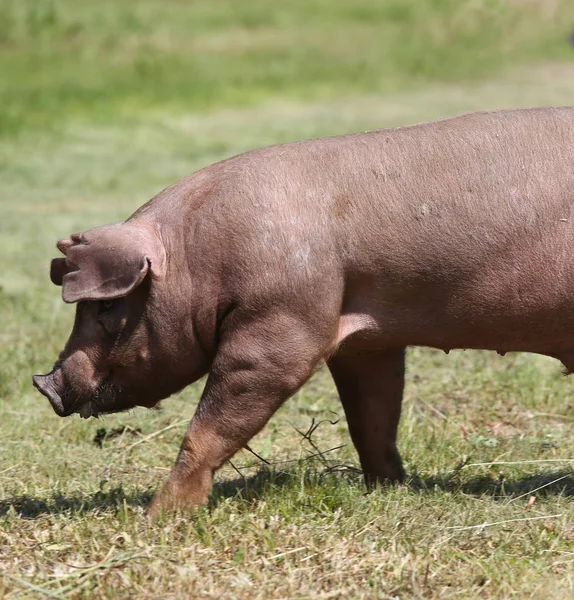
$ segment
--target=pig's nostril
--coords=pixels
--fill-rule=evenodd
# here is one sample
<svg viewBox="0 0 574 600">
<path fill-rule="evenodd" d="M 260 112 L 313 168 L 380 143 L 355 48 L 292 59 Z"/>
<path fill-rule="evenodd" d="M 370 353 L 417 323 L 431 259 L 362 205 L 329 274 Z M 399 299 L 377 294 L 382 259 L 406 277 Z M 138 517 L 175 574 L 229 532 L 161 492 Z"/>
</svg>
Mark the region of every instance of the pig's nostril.
<svg viewBox="0 0 574 600">
<path fill-rule="evenodd" d="M 33 383 L 33 384 L 37 389 L 43 393 L 43 390 L 45 386 L 45 379 L 49 376 L 45 375 L 34 375 L 32 379 Z"/>
<path fill-rule="evenodd" d="M 66 412 L 64 408 L 62 400 L 58 392 L 56 391 L 53 380 L 53 372 L 46 375 L 34 375 L 32 379 L 34 385 L 42 394 L 48 398 L 55 412 L 60 416 L 65 416 Z"/>
</svg>

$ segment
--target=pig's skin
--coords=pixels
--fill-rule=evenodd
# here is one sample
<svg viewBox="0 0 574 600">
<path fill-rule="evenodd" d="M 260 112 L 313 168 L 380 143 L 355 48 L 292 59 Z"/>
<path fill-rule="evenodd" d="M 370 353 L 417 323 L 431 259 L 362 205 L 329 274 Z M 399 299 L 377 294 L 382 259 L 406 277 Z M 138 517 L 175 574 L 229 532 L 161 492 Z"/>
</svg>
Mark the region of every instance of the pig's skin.
<svg viewBox="0 0 574 600">
<path fill-rule="evenodd" d="M 415 126 L 281 145 L 246 153 L 206 168 L 174 184 L 137 211 L 125 224 L 94 229 L 58 243 L 66 258 L 53 261 L 52 280 L 63 285 L 64 300 L 79 303 L 74 330 L 52 373 L 34 379 L 60 415 L 78 412 L 85 416 L 154 403 L 209 373 L 206 387 L 168 482 L 153 502 L 151 512 L 207 502 L 214 471 L 248 442 L 324 360 L 333 374 L 368 484 L 405 476 L 395 442 L 403 392 L 405 348 L 410 345 L 534 352 L 556 357 L 570 370 L 574 362 L 574 108 L 545 108 L 470 114 Z"/>
</svg>

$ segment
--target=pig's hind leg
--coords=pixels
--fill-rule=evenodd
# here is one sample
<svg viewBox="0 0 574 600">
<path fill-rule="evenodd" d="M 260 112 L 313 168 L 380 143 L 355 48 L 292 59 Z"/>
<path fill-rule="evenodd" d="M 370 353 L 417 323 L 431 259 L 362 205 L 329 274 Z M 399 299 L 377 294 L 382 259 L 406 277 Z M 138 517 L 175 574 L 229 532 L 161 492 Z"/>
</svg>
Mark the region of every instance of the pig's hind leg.
<svg viewBox="0 0 574 600">
<path fill-rule="evenodd" d="M 183 441 L 178 457 L 167 482 L 155 498 L 149 511 L 152 517 L 161 512 L 206 503 L 211 490 L 214 472 L 227 460 L 248 443 L 264 426 L 277 409 L 309 378 L 317 364 L 326 354 L 332 335 L 332 327 L 322 332 L 312 331 L 294 316 L 279 313 L 234 327 L 223 334 L 203 395 Z"/>
<path fill-rule="evenodd" d="M 370 487 L 386 481 L 401 481 L 405 478 L 402 462 L 396 446 L 397 429 L 400 417 L 404 385 L 405 363 L 405 348 L 359 352 L 344 348 L 329 360 L 328 365 L 335 382 L 346 414 L 351 437 L 358 452 L 366 483 Z"/>
</svg>

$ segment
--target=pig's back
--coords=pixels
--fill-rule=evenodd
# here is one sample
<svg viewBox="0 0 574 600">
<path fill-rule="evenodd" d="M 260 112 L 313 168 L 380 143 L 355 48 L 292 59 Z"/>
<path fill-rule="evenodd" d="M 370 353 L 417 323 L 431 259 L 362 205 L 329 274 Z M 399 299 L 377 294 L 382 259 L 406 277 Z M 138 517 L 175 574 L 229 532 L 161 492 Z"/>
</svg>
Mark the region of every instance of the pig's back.
<svg viewBox="0 0 574 600">
<path fill-rule="evenodd" d="M 409 336 L 409 343 L 456 347 L 493 347 L 551 352 L 556 345 L 569 345 L 574 331 L 574 108 L 475 113 L 414 127 L 372 133 L 359 138 L 366 149 L 344 197 L 333 201 L 333 223 L 338 223 L 339 248 L 346 267 L 349 303 L 378 318 L 391 331 L 396 324 L 397 335 Z"/>
</svg>

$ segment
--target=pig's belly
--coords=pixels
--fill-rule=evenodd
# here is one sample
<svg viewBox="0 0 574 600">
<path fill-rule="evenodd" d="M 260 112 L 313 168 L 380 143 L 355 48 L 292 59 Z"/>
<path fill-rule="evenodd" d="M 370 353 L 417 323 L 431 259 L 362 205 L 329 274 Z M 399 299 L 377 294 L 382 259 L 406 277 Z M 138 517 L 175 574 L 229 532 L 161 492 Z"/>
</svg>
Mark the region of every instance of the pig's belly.
<svg viewBox="0 0 574 600">
<path fill-rule="evenodd" d="M 574 289 L 571 295 L 563 288 L 527 290 L 517 295 L 515 289 L 485 287 L 463 288 L 446 284 L 412 291 L 406 294 L 380 292 L 381 288 L 364 290 L 347 303 L 343 315 L 359 315 L 365 339 L 378 346 L 415 345 L 429 346 L 447 350 L 458 348 L 487 349 L 503 352 L 520 351 L 554 355 L 574 351 Z"/>
</svg>

